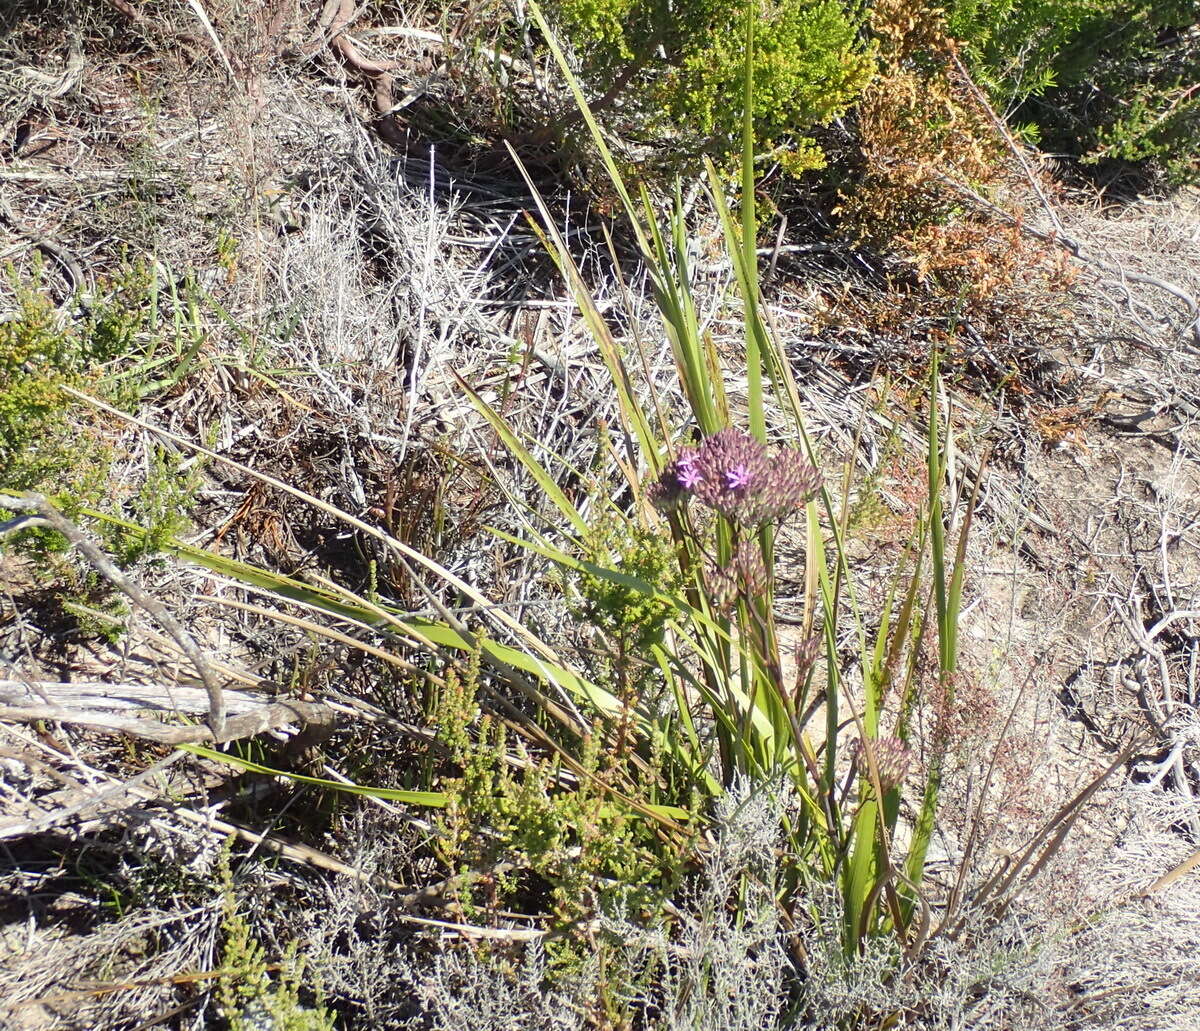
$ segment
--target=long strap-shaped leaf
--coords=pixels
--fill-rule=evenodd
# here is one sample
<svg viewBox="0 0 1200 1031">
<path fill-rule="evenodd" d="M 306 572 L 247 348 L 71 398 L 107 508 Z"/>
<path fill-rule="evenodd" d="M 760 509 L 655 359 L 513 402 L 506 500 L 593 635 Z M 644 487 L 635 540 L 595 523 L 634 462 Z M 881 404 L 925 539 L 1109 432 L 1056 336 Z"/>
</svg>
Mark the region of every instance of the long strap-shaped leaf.
<svg viewBox="0 0 1200 1031">
<path fill-rule="evenodd" d="M 231 753 L 223 752 L 197 745 L 186 744 L 178 747 L 209 760 L 238 768 L 244 771 L 267 776 L 279 777 L 293 782 L 335 791 L 393 801 L 429 808 L 443 808 L 447 802 L 446 793 L 361 785 L 311 776 L 269 767 L 246 759 Z"/>
<path fill-rule="evenodd" d="M 523 444 L 502 416 L 467 383 L 460 374 L 454 371 L 454 377 L 474 406 L 487 421 L 521 465 L 532 475 L 541 491 L 582 536 L 588 529 L 587 522 L 579 511 L 569 500 L 551 475 Z"/>
</svg>

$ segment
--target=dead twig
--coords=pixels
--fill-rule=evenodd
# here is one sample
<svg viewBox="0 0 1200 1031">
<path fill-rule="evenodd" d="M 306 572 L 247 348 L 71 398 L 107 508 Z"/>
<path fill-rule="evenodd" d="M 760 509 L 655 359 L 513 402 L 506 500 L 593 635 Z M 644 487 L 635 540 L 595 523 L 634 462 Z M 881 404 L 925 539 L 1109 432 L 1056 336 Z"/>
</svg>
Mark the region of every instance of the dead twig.
<svg viewBox="0 0 1200 1031">
<path fill-rule="evenodd" d="M 36 517 L 37 521 L 61 534 L 76 548 L 99 573 L 159 623 L 175 641 L 195 667 L 207 693 L 209 702 L 208 725 L 215 740 L 224 740 L 226 718 L 223 691 L 196 642 L 165 606 L 125 575 L 99 547 L 42 495 L 35 493 L 16 495 L 0 493 L 0 508 Z"/>
</svg>

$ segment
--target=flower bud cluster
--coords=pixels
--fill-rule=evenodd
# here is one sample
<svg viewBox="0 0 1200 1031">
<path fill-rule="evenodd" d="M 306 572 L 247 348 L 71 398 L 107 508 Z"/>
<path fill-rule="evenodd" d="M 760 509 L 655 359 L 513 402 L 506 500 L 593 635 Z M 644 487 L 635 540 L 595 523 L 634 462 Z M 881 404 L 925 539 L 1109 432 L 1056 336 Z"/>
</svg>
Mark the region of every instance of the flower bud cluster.
<svg viewBox="0 0 1200 1031">
<path fill-rule="evenodd" d="M 649 490 L 650 501 L 664 512 L 682 506 L 692 497 L 734 522 L 746 527 L 758 527 L 771 522 L 779 522 L 805 505 L 820 488 L 821 476 L 797 448 L 769 449 L 744 431 L 728 427 L 705 439 L 699 446 L 684 448 Z"/>
<path fill-rule="evenodd" d="M 768 574 L 763 558 L 761 548 L 757 542 L 744 541 L 738 547 L 729 564 L 723 568 L 712 564 L 707 571 L 706 583 L 709 596 L 718 610 L 725 611 L 732 607 L 741 596 L 752 599 L 764 593 L 768 585 Z"/>
<path fill-rule="evenodd" d="M 885 792 L 897 787 L 903 782 L 911 767 L 914 759 L 913 752 L 903 740 L 897 737 L 881 737 L 871 742 L 871 748 L 878 770 L 881 787 Z M 866 760 L 862 740 L 854 742 L 854 755 L 862 765 L 866 776 Z"/>
<path fill-rule="evenodd" d="M 795 650 L 795 658 L 797 682 L 802 684 L 814 667 L 817 661 L 823 652 L 825 644 L 824 638 L 819 634 L 813 634 L 797 644 Z"/>
</svg>

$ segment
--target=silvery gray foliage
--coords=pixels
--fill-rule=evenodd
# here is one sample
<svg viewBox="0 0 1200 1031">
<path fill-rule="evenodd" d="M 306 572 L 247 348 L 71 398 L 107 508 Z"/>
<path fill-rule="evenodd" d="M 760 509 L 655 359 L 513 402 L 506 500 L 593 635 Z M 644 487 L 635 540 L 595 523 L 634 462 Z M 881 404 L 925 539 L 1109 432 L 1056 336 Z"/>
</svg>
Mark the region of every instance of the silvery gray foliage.
<svg viewBox="0 0 1200 1031">
<path fill-rule="evenodd" d="M 380 1031 L 411 1029 L 447 1031 L 581 1031 L 586 1025 L 583 1009 L 595 1000 L 595 982 L 589 969 L 577 972 L 556 990 L 546 991 L 546 960 L 539 943 L 520 945 L 511 953 L 502 945 L 489 956 L 461 943 L 431 956 L 427 943 L 413 946 L 412 925 L 405 920 L 411 908 L 372 878 L 390 873 L 390 863 L 411 845 L 402 827 L 373 811 L 359 811 L 350 838 L 358 844 L 353 864 L 363 877 L 342 876 L 316 890 L 302 910 L 301 931 L 309 975 L 320 984 L 329 1002 L 348 1008 L 351 1026 Z"/>
<path fill-rule="evenodd" d="M 581 1031 L 587 1025 L 585 1008 L 594 997 L 594 980 L 588 971 L 575 976 L 565 987 L 557 990 L 546 990 L 545 956 L 539 943 L 535 941 L 524 947 L 522 958 L 511 965 L 494 958 L 481 958 L 471 951 L 459 950 L 440 953 L 414 983 L 415 993 L 425 1009 L 425 1016 L 440 1031 Z"/>
<path fill-rule="evenodd" d="M 287 929 L 287 937 L 302 940 L 307 977 L 319 984 L 328 1002 L 347 1008 L 351 1026 L 365 1026 L 377 1031 L 396 1031 L 407 1026 L 413 1010 L 411 986 L 413 972 L 402 943 L 411 926 L 404 922 L 404 908 L 373 878 L 391 873 L 391 864 L 411 850 L 411 841 L 402 827 L 378 810 L 364 809 L 357 811 L 349 837 L 355 844 L 350 863 L 362 876 L 342 876 L 312 883 L 304 904 L 293 908 L 298 923 Z M 286 947 L 286 941 L 276 941 L 273 950 L 278 953 Z"/>
<path fill-rule="evenodd" d="M 796 903 L 796 940 L 807 960 L 801 971 L 790 960 L 774 900 L 781 815 L 793 808 L 794 797 L 781 785 L 739 781 L 716 808 L 712 846 L 694 890 L 677 899 L 670 927 L 646 927 L 633 916 L 611 912 L 602 921 L 608 939 L 607 986 L 644 1018 L 643 1031 L 842 1031 L 886 1017 L 896 1031 L 1156 1031 L 1200 1027 L 1199 890 L 1185 877 L 1151 900 L 1114 906 L 1104 900 L 1129 897 L 1187 856 L 1187 845 L 1167 829 L 1179 816 L 1159 791 L 1127 790 L 1126 832 L 1116 848 L 1090 860 L 1087 883 L 1095 894 L 1056 910 L 1061 886 L 1044 880 L 1019 897 L 1002 920 L 973 919 L 960 939 L 934 938 L 917 966 L 905 968 L 895 943 L 886 937 L 866 941 L 864 952 L 848 962 L 839 935 L 843 917 L 837 889 L 810 887 Z M 342 878 L 305 910 L 308 967 L 331 1001 L 351 1007 L 359 1026 L 396 1031 L 586 1031 L 599 994 L 595 967 L 548 979 L 546 957 L 536 944 L 480 951 L 460 943 L 435 956 L 406 946 L 412 934 L 390 894 L 361 879 Z M 360 868 L 372 873 L 383 856 L 401 846 L 382 826 L 363 823 Z M 740 891 L 740 908 L 727 904 Z"/>
<path fill-rule="evenodd" d="M 653 970 L 653 997 L 639 1000 L 662 1012 L 656 1026 L 663 1031 L 759 1031 L 776 1026 L 785 1000 L 789 964 L 783 945 L 774 896 L 780 835 L 780 815 L 790 799 L 782 783 L 754 784 L 745 780 L 735 783 L 717 806 L 713 847 L 706 860 L 704 877 L 670 930 L 643 927 L 621 917 L 605 919 L 606 929 L 620 939 L 631 969 Z M 736 891 L 742 893 L 739 907 L 727 904 Z"/>
<path fill-rule="evenodd" d="M 863 952 L 850 961 L 845 956 L 839 934 L 843 913 L 839 896 L 831 889 L 807 898 L 813 920 L 800 936 L 808 963 L 800 995 L 802 1016 L 796 1031 L 842 1031 L 847 1027 L 873 1027 L 885 1018 L 896 1031 L 1047 1031 L 1057 1027 L 1046 986 L 1053 973 L 1038 936 L 1015 917 L 959 940 L 934 939 L 917 965 L 906 968 L 896 941 L 886 936 L 866 939 Z"/>
</svg>

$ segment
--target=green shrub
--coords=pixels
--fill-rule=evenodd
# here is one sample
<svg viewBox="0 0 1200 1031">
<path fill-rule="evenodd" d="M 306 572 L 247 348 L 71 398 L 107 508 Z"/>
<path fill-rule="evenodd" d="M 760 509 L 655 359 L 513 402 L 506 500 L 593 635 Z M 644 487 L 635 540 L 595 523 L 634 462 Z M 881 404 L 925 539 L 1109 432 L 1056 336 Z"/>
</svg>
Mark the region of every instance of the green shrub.
<svg viewBox="0 0 1200 1031">
<path fill-rule="evenodd" d="M 945 9 L 949 34 L 960 42 L 974 72 L 1004 108 L 1013 101 L 1041 94 L 1058 80 L 1066 51 L 1078 37 L 1084 23 L 1097 6 L 1094 0 L 956 0 Z"/>
<path fill-rule="evenodd" d="M 629 582 L 617 583 L 592 571 L 617 569 L 641 582 L 669 591 L 678 586 L 678 575 L 674 571 L 675 555 L 661 536 L 643 528 L 628 526 L 611 517 L 597 520 L 585 542 L 585 556 L 590 565 L 578 571 L 577 582 L 584 602 L 573 611 L 583 624 L 596 628 L 609 638 L 620 653 L 643 653 L 661 641 L 672 608 L 664 598 L 651 596 Z"/>
<path fill-rule="evenodd" d="M 452 869 L 451 894 L 467 916 L 479 920 L 484 907 L 512 897 L 530 873 L 548 887 L 553 915 L 564 926 L 593 917 L 602 904 L 653 913 L 668 893 L 675 876 L 670 863 L 655 856 L 653 831 L 624 807 L 613 805 L 603 787 L 616 771 L 605 768 L 599 736 L 591 736 L 582 744 L 580 774 L 574 790 L 563 790 L 555 762 L 531 755 L 518 735 L 511 735 L 503 722 L 479 710 L 475 697 L 479 687 L 479 656 L 476 652 L 463 676 L 451 670 L 435 706 L 440 738 L 461 775 L 444 780 L 445 807 L 438 822 L 440 858 Z"/>
<path fill-rule="evenodd" d="M 1148 164 L 1161 170 L 1170 183 L 1194 182 L 1200 175 L 1200 90 L 1200 36 L 1195 29 L 1197 10 L 1193 0 L 1060 0 L 957 0 L 948 7 L 948 30 L 961 43 L 971 68 L 988 89 L 1000 109 L 1013 111 L 1017 121 L 1026 121 L 1045 147 L 1093 162 L 1115 160 Z"/>
<path fill-rule="evenodd" d="M 669 5 L 661 0 L 552 0 L 547 6 L 581 56 L 586 82 L 611 103 L 618 100 L 643 119 L 653 134 L 668 135 L 674 155 L 695 156 L 703 152 L 725 158 L 737 152 L 741 132 L 745 4 L 726 0 L 685 0 Z M 861 9 L 833 0 L 766 0 L 756 26 L 757 63 L 754 114 L 758 139 L 794 172 L 823 166 L 823 155 L 806 132 L 846 112 L 872 75 L 873 59 L 860 37 Z"/>
<path fill-rule="evenodd" d="M 184 529 L 199 486 L 199 468 L 184 473 L 175 454 L 157 445 L 150 449 L 144 478 L 131 487 L 114 483 L 113 467 L 120 457 L 113 434 L 84 406 L 73 406 L 63 387 L 74 387 L 98 394 L 111 404 L 131 405 L 148 390 L 142 366 L 146 351 L 163 336 L 156 310 L 151 278 L 144 263 L 126 263 L 78 310 L 57 310 L 42 285 L 40 266 L 27 279 L 8 269 L 9 311 L 0 325 L 0 491 L 40 491 L 73 520 L 89 509 L 99 509 L 138 524 L 135 533 L 116 522 L 100 524 L 95 531 L 99 544 L 124 568 L 161 550 L 166 540 Z M 34 528 L 20 531 L 3 543 L 35 558 L 38 579 L 53 587 L 53 594 L 84 636 L 116 639 L 127 611 L 106 580 L 90 569 L 65 560 L 66 541 L 53 530 Z"/>
<path fill-rule="evenodd" d="M 64 466 L 62 450 L 66 447 L 66 428 L 63 416 L 64 402 L 59 386 L 78 381 L 84 363 L 78 338 L 64 329 L 51 301 L 35 285 L 21 282 L 10 268 L 8 273 L 16 310 L 8 320 L 0 323 L 0 487 L 16 490 L 32 489 Z"/>
<path fill-rule="evenodd" d="M 142 346 L 138 338 L 150 327 L 147 300 L 150 276 L 142 264 L 128 264 L 100 289 L 81 313 L 57 310 L 42 285 L 40 266 L 25 280 L 11 267 L 7 273 L 13 308 L 0 324 L 0 488 L 11 490 L 43 490 L 62 502 L 87 503 L 96 499 L 112 456 L 95 434 L 82 433 L 67 420 L 68 400 L 61 387 L 98 386 L 107 363 L 135 356 Z M 115 385 L 102 391 L 111 399 L 121 401 L 124 391 Z"/>
</svg>

